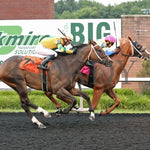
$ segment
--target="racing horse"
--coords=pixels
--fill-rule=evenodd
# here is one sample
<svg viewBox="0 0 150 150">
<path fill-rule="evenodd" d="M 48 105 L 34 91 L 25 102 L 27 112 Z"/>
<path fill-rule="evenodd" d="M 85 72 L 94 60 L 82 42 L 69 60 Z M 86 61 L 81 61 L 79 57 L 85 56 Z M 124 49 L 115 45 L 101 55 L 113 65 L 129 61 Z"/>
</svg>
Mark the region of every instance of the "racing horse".
<svg viewBox="0 0 150 150">
<path fill-rule="evenodd" d="M 119 81 L 120 75 L 124 69 L 129 58 L 130 57 L 137 57 L 142 58 L 146 60 L 149 59 L 150 53 L 140 44 L 136 41 L 132 41 L 134 40 L 130 37 L 126 38 L 122 38 L 120 41 L 120 47 L 117 48 L 118 53 L 115 54 L 109 57 L 113 60 L 113 64 L 110 68 L 97 64 L 95 70 L 95 75 L 94 79 L 95 79 L 93 88 L 94 90 L 92 101 L 92 105 L 94 109 L 96 108 L 103 92 L 104 92 L 111 98 L 115 101 L 115 104 L 105 111 L 100 111 L 100 115 L 105 115 L 109 113 L 113 110 L 120 104 L 120 100 L 116 94 L 114 90 L 114 88 Z M 78 82 L 82 84 L 87 86 L 88 82 L 88 76 L 81 73 L 79 76 Z"/>
<path fill-rule="evenodd" d="M 76 46 L 76 54 L 72 54 L 65 56 L 58 56 L 57 59 L 53 60 L 50 64 L 48 68 L 47 75 L 47 81 L 48 91 L 46 95 L 49 97 L 53 94 L 54 94 L 60 98 L 58 99 L 67 99 L 71 100 L 71 103 L 68 108 L 64 110 L 64 113 L 68 113 L 76 103 L 76 99 L 73 95 L 81 96 L 86 99 L 87 102 L 89 106 L 90 115 L 89 119 L 94 120 L 95 117 L 94 110 L 91 103 L 90 99 L 88 95 L 74 88 L 77 80 L 77 75 L 80 69 L 84 66 L 88 59 L 94 60 L 100 62 L 100 63 L 104 63 L 106 62 L 112 64 L 112 61 L 105 53 L 94 41 L 90 41 L 89 44 L 82 44 L 78 46 Z M 36 110 L 41 113 L 43 113 L 45 117 L 51 117 L 51 116 L 46 110 L 31 103 L 28 97 L 27 86 L 37 90 L 42 90 L 42 74 L 36 74 L 32 72 L 26 70 L 20 69 L 19 65 L 23 60 L 24 56 L 12 56 L 3 62 L 0 66 L 0 80 L 7 84 L 9 86 L 17 92 L 20 98 L 21 104 L 22 107 L 27 114 L 27 115 L 31 120 L 34 123 L 40 128 L 46 128 L 46 126 L 37 119 L 32 113 L 29 108 L 30 107 Z"/>
<path fill-rule="evenodd" d="M 122 38 L 120 41 L 120 46 L 116 48 L 117 53 L 109 57 L 113 60 L 113 64 L 111 67 L 107 67 L 103 65 L 99 64 L 97 64 L 95 65 L 94 74 L 94 83 L 93 87 L 94 91 L 92 101 L 92 105 L 94 109 L 95 109 L 101 97 L 102 93 L 104 93 L 104 92 L 111 98 L 115 101 L 115 104 L 109 108 L 109 109 L 104 112 L 102 112 L 101 110 L 100 115 L 104 115 L 109 113 L 113 110 L 120 104 L 120 100 L 116 94 L 113 88 L 115 87 L 119 80 L 120 76 L 120 75 L 124 69 L 129 58 L 130 57 L 140 57 L 144 59 L 149 59 L 150 54 L 149 53 L 143 46 L 136 41 L 132 41 L 134 40 L 130 37 L 126 38 Z M 83 85 L 88 86 L 89 86 L 88 82 L 89 76 L 80 72 L 79 71 L 78 82 L 79 83 Z M 61 109 L 61 105 L 52 97 L 53 103 L 55 104 L 57 108 Z M 82 109 L 78 108 L 80 109 L 76 109 L 76 111 L 86 111 L 89 109 L 87 108 Z M 66 100 L 67 103 L 70 104 L 70 100 Z"/>
</svg>

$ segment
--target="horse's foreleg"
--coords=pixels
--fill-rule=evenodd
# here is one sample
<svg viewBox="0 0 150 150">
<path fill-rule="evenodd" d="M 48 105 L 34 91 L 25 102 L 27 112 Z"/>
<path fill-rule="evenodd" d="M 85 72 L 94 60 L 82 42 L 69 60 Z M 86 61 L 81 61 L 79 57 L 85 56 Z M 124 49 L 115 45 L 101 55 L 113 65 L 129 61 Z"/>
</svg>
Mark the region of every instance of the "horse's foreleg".
<svg viewBox="0 0 150 150">
<path fill-rule="evenodd" d="M 95 89 L 94 87 L 94 91 L 92 101 L 92 105 L 94 109 L 97 107 L 98 103 L 103 92 L 103 89 Z"/>
<path fill-rule="evenodd" d="M 53 103 L 56 107 L 57 108 L 56 115 L 59 115 L 57 116 L 61 115 L 62 111 L 61 104 L 55 99 L 51 93 L 52 92 L 45 92 L 45 94 Z M 62 99 L 57 95 L 56 97 L 62 100 L 68 104 L 69 104 L 69 105 L 73 102 L 67 99 Z"/>
<path fill-rule="evenodd" d="M 57 108 L 56 115 L 59 115 L 57 116 L 61 115 L 62 111 L 61 107 L 61 103 L 60 105 L 57 100 L 53 97 L 51 92 L 45 92 L 45 94 L 53 103 L 56 107 Z"/>
<path fill-rule="evenodd" d="M 117 96 L 114 90 L 112 89 L 107 91 L 106 90 L 106 94 L 112 98 L 115 102 L 115 104 L 109 108 L 109 109 L 104 112 L 101 112 L 100 115 L 105 115 L 109 113 L 113 110 L 120 104 L 120 100 Z"/>
<path fill-rule="evenodd" d="M 95 117 L 94 110 L 91 103 L 89 96 L 85 93 L 81 91 L 80 91 L 77 89 L 74 88 L 70 91 L 72 95 L 76 96 L 80 96 L 84 98 L 87 102 L 89 107 L 90 115 L 89 119 L 93 121 L 94 121 Z"/>
<path fill-rule="evenodd" d="M 61 104 L 54 98 L 50 92 L 45 92 L 46 96 L 53 102 L 57 109 L 61 108 Z M 62 100 L 68 104 L 69 104 L 69 105 L 73 102 L 67 99 L 61 99 Z M 57 95 L 55 96 L 59 99 L 60 99 L 59 96 Z"/>
<path fill-rule="evenodd" d="M 61 104 L 59 104 L 59 102 L 52 96 L 51 92 L 45 92 L 45 94 L 53 103 L 56 107 L 57 109 L 60 108 L 61 108 Z"/>
<path fill-rule="evenodd" d="M 62 111 L 61 105 L 53 96 L 51 92 L 45 92 L 45 94 L 53 103 L 56 107 L 57 109 L 56 114 L 57 116 L 61 115 Z"/>
<path fill-rule="evenodd" d="M 85 93 L 81 91 L 80 91 L 77 89 L 74 88 L 70 91 L 72 95 L 76 96 L 80 96 L 84 98 L 87 102 L 89 107 L 89 111 L 92 112 L 90 111 L 94 112 L 94 110 L 91 103 L 89 96 Z"/>
<path fill-rule="evenodd" d="M 67 99 L 61 99 L 62 100 L 68 104 L 70 105 L 72 102 L 71 100 Z M 58 95 L 56 96 L 59 100 L 60 99 L 59 96 Z"/>
<path fill-rule="evenodd" d="M 51 118 L 51 116 L 48 111 L 47 111 L 40 107 L 39 106 L 36 110 L 40 113 L 44 114 L 44 117 L 49 118 Z"/>
<path fill-rule="evenodd" d="M 73 97 L 66 89 L 62 88 L 58 90 L 56 94 L 58 96 L 56 97 L 60 97 L 58 98 L 64 101 L 66 99 L 67 100 L 68 99 L 72 101 L 72 102 L 67 109 L 64 110 L 63 113 L 69 113 L 69 111 L 73 108 L 74 104 L 75 106 L 77 102 L 76 98 Z"/>
</svg>

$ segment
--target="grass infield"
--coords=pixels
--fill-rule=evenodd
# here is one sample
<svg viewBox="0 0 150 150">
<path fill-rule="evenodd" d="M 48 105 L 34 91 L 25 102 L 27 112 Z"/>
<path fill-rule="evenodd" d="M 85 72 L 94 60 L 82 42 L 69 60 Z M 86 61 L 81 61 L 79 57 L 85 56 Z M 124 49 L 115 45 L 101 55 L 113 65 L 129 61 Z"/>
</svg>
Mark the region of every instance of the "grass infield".
<svg viewBox="0 0 150 150">
<path fill-rule="evenodd" d="M 120 100 L 120 105 L 111 113 L 150 113 L 150 92 L 148 91 L 147 91 L 143 93 L 137 93 L 133 90 L 129 89 L 115 89 L 115 91 L 117 94 Z M 0 91 L 0 112 L 23 112 L 25 111 L 21 108 L 20 101 L 18 94 L 14 91 Z M 56 108 L 54 104 L 46 97 L 42 91 L 30 91 L 28 95 L 31 102 L 45 109 L 50 112 L 55 112 L 56 110 Z M 99 113 L 100 111 L 104 111 L 106 110 L 114 104 L 114 101 L 104 93 L 103 94 L 99 102 L 95 111 L 95 113 Z M 91 100 L 92 100 L 93 92 L 92 88 L 87 90 L 83 90 L 84 92 L 88 94 Z M 67 107 L 68 105 L 62 101 L 57 99 L 62 106 L 63 109 Z M 87 108 L 88 106 L 86 101 L 84 100 L 83 99 L 84 108 Z M 79 97 L 76 97 L 79 105 L 80 99 Z M 36 112 L 35 110 L 31 109 L 32 112 Z"/>
</svg>

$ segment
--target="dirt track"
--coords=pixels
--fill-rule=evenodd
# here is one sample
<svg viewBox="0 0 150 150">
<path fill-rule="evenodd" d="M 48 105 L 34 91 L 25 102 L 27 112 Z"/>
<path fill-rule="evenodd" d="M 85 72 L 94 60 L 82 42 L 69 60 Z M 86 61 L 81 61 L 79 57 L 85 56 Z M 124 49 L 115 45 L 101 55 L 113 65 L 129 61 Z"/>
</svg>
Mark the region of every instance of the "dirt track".
<svg viewBox="0 0 150 150">
<path fill-rule="evenodd" d="M 89 114 L 72 114 L 64 115 L 60 117 L 56 117 L 55 114 L 52 114 L 52 118 L 48 119 L 44 118 L 41 114 L 34 113 L 36 117 L 48 127 L 45 129 L 38 129 L 37 126 L 33 125 L 30 120 L 25 113 L 0 113 L 0 150 L 150 150 L 150 114 L 112 114 L 100 117 L 96 114 L 96 119 L 93 123 L 88 118 Z"/>
</svg>

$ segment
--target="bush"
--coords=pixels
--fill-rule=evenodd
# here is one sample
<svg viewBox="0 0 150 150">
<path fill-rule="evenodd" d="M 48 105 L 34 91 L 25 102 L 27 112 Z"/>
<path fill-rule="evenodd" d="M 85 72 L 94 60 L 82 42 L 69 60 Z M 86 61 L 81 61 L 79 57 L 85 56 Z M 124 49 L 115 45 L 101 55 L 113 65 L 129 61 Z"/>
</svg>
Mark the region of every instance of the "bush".
<svg viewBox="0 0 150 150">
<path fill-rule="evenodd" d="M 146 61 L 143 61 L 142 66 L 143 68 L 138 72 L 137 77 L 150 77 L 150 59 Z M 139 82 L 139 86 L 141 87 L 142 91 L 143 92 L 149 90 L 150 90 L 150 82 Z"/>
</svg>

